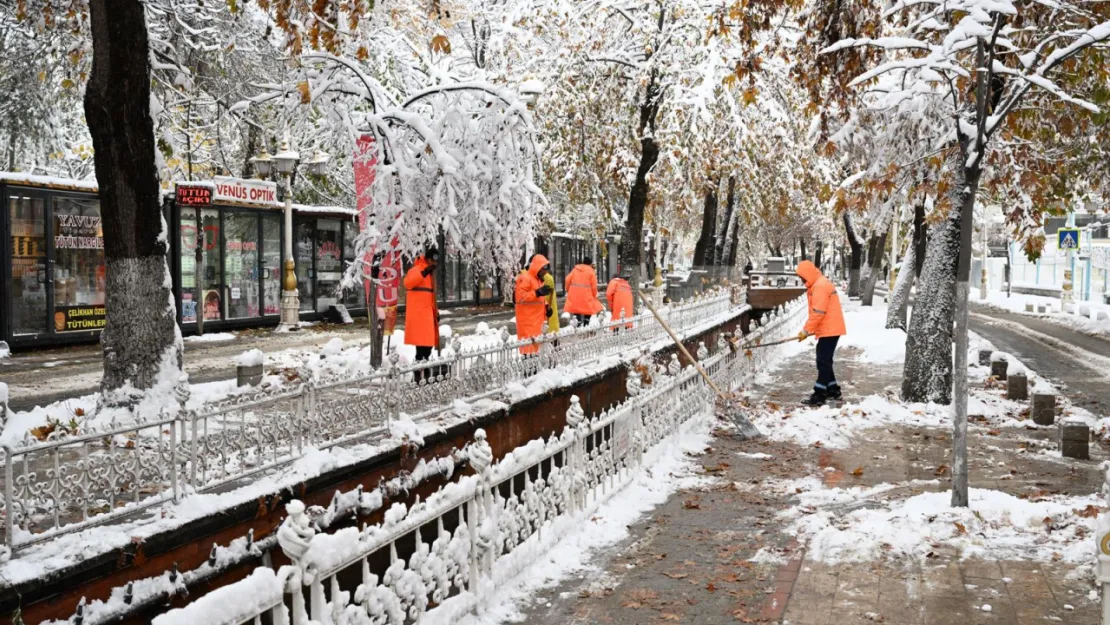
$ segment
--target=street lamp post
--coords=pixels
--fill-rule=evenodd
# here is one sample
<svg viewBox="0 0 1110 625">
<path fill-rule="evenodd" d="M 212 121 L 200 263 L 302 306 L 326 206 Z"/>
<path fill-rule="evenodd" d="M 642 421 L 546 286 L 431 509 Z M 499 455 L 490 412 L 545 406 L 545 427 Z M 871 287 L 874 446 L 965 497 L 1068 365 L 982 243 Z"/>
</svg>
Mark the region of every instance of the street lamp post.
<svg viewBox="0 0 1110 625">
<path fill-rule="evenodd" d="M 299 317 L 300 303 L 293 252 L 293 225 L 292 178 L 300 161 L 300 154 L 290 148 L 288 134 L 283 139 L 280 151 L 272 157 L 265 152 L 251 159 L 259 176 L 266 177 L 272 172 L 281 176 L 283 185 L 284 201 L 284 223 L 285 237 L 280 320 L 276 330 L 280 332 L 297 330 L 299 326 Z M 305 162 L 311 174 L 320 175 L 324 173 L 329 157 L 318 151 L 314 156 Z"/>
</svg>

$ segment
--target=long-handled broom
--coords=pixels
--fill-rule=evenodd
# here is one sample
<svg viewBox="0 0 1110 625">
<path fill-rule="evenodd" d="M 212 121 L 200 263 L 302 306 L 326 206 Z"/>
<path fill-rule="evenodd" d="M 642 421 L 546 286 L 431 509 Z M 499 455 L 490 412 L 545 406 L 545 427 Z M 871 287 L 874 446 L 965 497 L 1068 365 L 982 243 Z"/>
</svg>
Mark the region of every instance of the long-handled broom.
<svg viewBox="0 0 1110 625">
<path fill-rule="evenodd" d="M 720 400 L 717 408 L 725 412 L 724 416 L 728 418 L 737 426 L 740 440 L 747 440 L 761 437 L 761 433 L 744 414 L 740 413 L 732 402 L 738 399 L 733 393 L 726 393 L 719 388 L 700 364 L 688 351 L 670 327 L 658 313 L 642 291 L 637 291 L 643 303 L 669 335 L 679 351 L 690 361 L 709 386 L 717 395 Z"/>
</svg>

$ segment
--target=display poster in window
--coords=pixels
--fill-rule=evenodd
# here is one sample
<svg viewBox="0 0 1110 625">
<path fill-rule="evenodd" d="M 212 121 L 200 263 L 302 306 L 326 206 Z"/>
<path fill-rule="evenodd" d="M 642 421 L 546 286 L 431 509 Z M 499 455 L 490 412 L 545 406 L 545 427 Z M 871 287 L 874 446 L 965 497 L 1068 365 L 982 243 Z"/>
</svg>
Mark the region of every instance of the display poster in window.
<svg viewBox="0 0 1110 625">
<path fill-rule="evenodd" d="M 69 306 L 56 308 L 54 318 L 56 331 L 61 332 L 97 330 L 103 329 L 106 323 L 106 311 L 104 306 Z"/>
<path fill-rule="evenodd" d="M 197 313 L 196 300 L 194 302 L 192 293 L 182 293 L 182 323 L 195 323 L 197 319 Z"/>
<path fill-rule="evenodd" d="M 221 319 L 221 299 L 219 290 L 206 290 L 204 293 L 203 307 L 205 320 L 217 320 Z"/>
</svg>

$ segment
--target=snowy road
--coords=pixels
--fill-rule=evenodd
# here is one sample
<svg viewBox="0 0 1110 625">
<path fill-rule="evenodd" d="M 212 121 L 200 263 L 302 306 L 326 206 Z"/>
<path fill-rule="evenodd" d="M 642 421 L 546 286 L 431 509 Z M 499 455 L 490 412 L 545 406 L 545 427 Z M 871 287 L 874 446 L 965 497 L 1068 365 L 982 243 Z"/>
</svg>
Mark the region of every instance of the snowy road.
<svg viewBox="0 0 1110 625">
<path fill-rule="evenodd" d="M 1073 402 L 1099 416 L 1110 415 L 1110 388 L 1107 383 L 1110 372 L 1110 341 L 1029 316 L 973 306 L 970 316 L 970 329 L 992 342 L 999 349 L 1013 354 L 1042 376 L 1064 391 Z"/>
<path fill-rule="evenodd" d="M 85 396 L 98 390 L 102 374 L 101 352 L 98 344 L 16 353 L 9 358 L 0 360 L 0 380 L 10 385 L 10 408 L 14 411 L 22 411 L 64 400 Z M 338 336 L 351 345 L 369 342 L 368 330 L 364 319 L 360 319 L 352 326 L 323 324 L 307 328 L 298 333 L 278 335 L 266 329 L 243 330 L 235 336 L 225 333 L 210 336 L 213 340 L 186 339 L 185 369 L 194 384 L 234 379 L 236 358 L 244 351 L 257 348 L 266 353 L 279 350 L 319 347 Z M 443 311 L 441 323 L 450 325 L 455 333 L 470 334 L 481 321 L 491 325 L 503 325 L 512 318 L 512 310 L 484 306 L 480 311 L 464 308 Z M 400 329 L 404 327 L 403 316 L 397 321 Z M 58 384 L 59 379 L 65 379 L 65 384 Z"/>
</svg>

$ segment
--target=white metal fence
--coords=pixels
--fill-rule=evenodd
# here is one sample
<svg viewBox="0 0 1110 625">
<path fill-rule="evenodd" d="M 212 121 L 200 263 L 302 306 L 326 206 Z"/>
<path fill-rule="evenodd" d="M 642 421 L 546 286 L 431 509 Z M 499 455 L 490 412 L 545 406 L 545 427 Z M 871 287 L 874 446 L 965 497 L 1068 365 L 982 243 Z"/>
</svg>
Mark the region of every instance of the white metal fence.
<svg viewBox="0 0 1110 625">
<path fill-rule="evenodd" d="M 503 332 L 490 345 L 464 350 L 457 338 L 440 359 L 402 366 L 395 351 L 381 369 L 365 376 L 309 380 L 295 386 L 243 395 L 193 411 L 182 410 L 178 416 L 73 436 L 60 427 L 46 441 L 4 448 L 3 500 L 1 504 L 3 543 L 15 551 L 59 535 L 118 520 L 194 493 L 234 488 L 255 476 L 298 460 L 308 448 L 320 449 L 386 437 L 389 421 L 403 414 L 419 421 L 448 411 L 455 400 L 472 401 L 501 394 L 508 383 L 522 381 L 541 368 L 587 364 L 601 358 L 630 352 L 666 338 L 665 332 L 649 313 L 585 328 L 572 328 L 522 341 Z M 720 291 L 661 309 L 662 316 L 679 332 L 688 333 L 739 309 L 743 303 Z M 527 358 L 521 348 L 539 344 L 539 354 Z"/>
<path fill-rule="evenodd" d="M 466 452 L 473 475 L 462 477 L 411 508 L 395 503 L 380 524 L 325 534 L 315 532 L 310 513 L 299 500 L 288 504 L 289 515 L 278 531 L 278 543 L 293 563 L 276 572 L 263 566 L 247 579 L 225 587 L 154 620 L 154 625 L 237 625 L 243 623 L 346 625 L 364 624 L 395 625 L 419 621 L 428 609 L 447 610 L 447 622 L 473 609 L 482 598 L 513 577 L 635 477 L 647 452 L 712 405 L 714 394 L 691 367 L 644 387 L 635 372 L 628 379 L 629 400 L 588 420 L 574 397 L 563 433 L 546 440 L 534 440 L 494 463 L 484 432 L 479 430 Z M 750 379 L 778 354 L 771 348 L 752 351 L 752 356 L 725 348 L 701 362 L 717 384 L 732 390 Z M 792 335 L 806 307 L 797 300 L 746 338 L 772 341 Z"/>
</svg>

